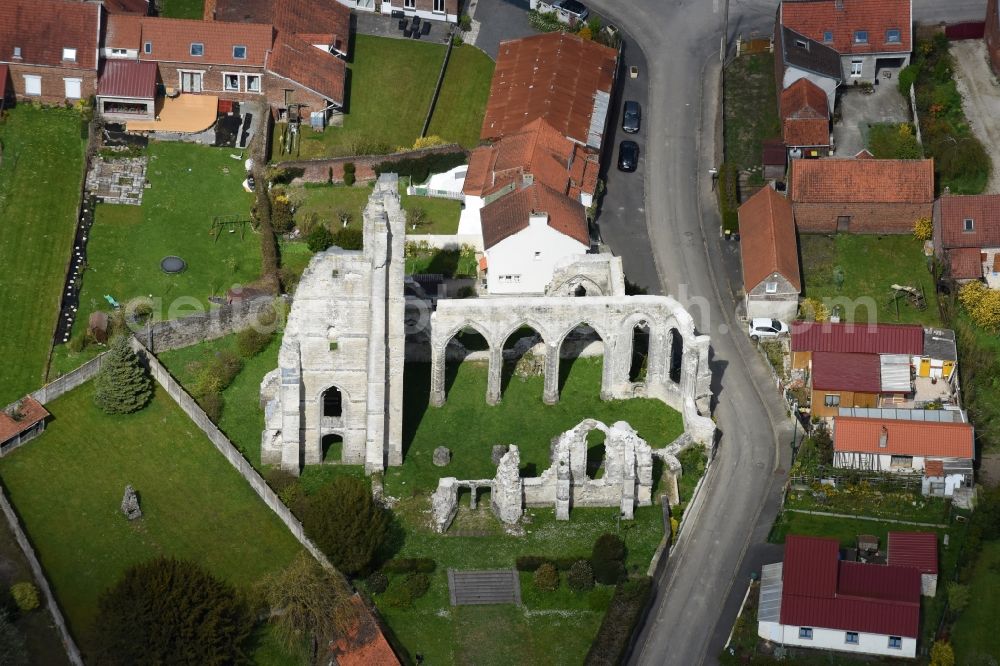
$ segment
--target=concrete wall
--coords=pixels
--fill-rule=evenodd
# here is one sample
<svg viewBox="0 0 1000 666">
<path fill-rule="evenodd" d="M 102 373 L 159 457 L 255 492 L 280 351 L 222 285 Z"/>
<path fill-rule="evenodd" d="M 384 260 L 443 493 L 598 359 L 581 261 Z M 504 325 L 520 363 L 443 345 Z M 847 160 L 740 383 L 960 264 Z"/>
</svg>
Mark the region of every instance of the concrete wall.
<svg viewBox="0 0 1000 666">
<path fill-rule="evenodd" d="M 583 255 L 589 250 L 588 246 L 552 228 L 544 215 L 533 216 L 526 228 L 506 238 L 486 250 L 488 265 L 488 290 L 490 294 L 543 294 L 551 281 L 556 264 L 570 257 Z"/>
<path fill-rule="evenodd" d="M 794 320 L 797 316 L 799 292 L 786 278 L 778 274 L 773 275 L 754 286 L 749 290 L 746 297 L 747 318 L 775 318 L 787 322 Z M 767 293 L 766 282 L 777 282 L 777 289 L 776 293 Z"/>
<path fill-rule="evenodd" d="M 32 398 L 44 405 L 91 379 L 97 375 L 103 362 L 104 353 L 73 370 L 63 375 L 30 394 Z"/>
<path fill-rule="evenodd" d="M 922 217 L 931 217 L 933 205 L 932 201 L 914 204 L 904 203 L 806 203 L 793 201 L 793 210 L 796 223 L 800 233 L 836 233 L 838 217 L 846 216 L 851 218 L 847 232 L 869 234 L 912 234 L 914 223 Z"/>
</svg>

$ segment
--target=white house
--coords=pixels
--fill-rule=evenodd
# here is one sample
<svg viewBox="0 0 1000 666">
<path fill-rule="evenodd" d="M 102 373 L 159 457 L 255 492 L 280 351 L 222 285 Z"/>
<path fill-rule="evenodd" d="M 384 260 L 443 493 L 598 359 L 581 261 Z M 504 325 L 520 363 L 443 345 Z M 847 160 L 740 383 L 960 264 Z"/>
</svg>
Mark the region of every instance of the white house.
<svg viewBox="0 0 1000 666">
<path fill-rule="evenodd" d="M 840 55 L 830 47 L 815 41 L 790 29 L 776 25 L 775 34 L 775 62 L 782 90 L 789 88 L 792 84 L 801 79 L 806 79 L 820 88 L 826 95 L 829 113 L 833 112 L 837 87 L 842 83 Z"/>
<path fill-rule="evenodd" d="M 542 294 L 552 279 L 555 266 L 566 257 L 586 254 L 590 249 L 590 236 L 584 208 L 581 204 L 538 182 L 511 192 L 489 204 L 481 210 L 482 231 L 486 258 L 487 289 L 490 294 Z"/>
<path fill-rule="evenodd" d="M 740 206 L 738 213 L 746 311 L 748 318 L 774 318 L 791 322 L 796 316 L 801 285 L 797 240 L 791 205 L 785 197 L 779 194 L 771 187 L 765 186 Z"/>
<path fill-rule="evenodd" d="M 908 658 L 915 658 L 920 625 L 921 578 L 919 570 L 913 567 L 871 564 L 839 560 L 839 544 L 836 539 L 791 535 L 786 538 L 784 562 L 763 566 L 758 617 L 758 636 L 781 645 Z"/>
</svg>

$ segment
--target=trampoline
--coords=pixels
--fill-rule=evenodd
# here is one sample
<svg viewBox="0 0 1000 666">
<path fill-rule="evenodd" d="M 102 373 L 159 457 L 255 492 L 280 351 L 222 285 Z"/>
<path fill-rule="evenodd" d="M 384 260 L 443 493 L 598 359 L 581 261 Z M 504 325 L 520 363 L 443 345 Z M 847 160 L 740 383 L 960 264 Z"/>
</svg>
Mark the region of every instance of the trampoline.
<svg viewBox="0 0 1000 666">
<path fill-rule="evenodd" d="M 166 256 L 161 261 L 161 268 L 165 274 L 175 274 L 183 272 L 186 268 L 186 262 L 178 256 Z"/>
</svg>

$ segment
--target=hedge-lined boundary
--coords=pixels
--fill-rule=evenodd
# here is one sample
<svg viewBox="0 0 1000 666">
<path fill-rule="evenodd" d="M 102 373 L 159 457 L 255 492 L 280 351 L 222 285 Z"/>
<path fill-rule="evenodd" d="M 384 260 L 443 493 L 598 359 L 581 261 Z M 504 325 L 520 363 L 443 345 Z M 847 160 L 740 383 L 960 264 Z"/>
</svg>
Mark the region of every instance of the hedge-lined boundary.
<svg viewBox="0 0 1000 666">
<path fill-rule="evenodd" d="M 600 627 L 584 662 L 585 666 L 615 666 L 623 661 L 633 635 L 652 597 L 653 585 L 653 578 L 646 576 L 631 579 L 617 586 Z"/>
</svg>

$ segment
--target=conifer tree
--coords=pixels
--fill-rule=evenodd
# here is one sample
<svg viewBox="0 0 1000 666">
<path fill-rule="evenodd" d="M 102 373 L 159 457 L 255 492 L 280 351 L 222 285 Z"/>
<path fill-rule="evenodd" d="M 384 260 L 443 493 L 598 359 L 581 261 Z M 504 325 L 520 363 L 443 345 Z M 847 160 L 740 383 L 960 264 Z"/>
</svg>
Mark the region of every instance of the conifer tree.
<svg viewBox="0 0 1000 666">
<path fill-rule="evenodd" d="M 95 380 L 95 404 L 108 414 L 125 414 L 138 411 L 147 405 L 152 395 L 151 381 L 129 344 L 129 339 L 125 334 L 112 339 L 109 350 L 105 356 L 103 364 Z"/>
</svg>

